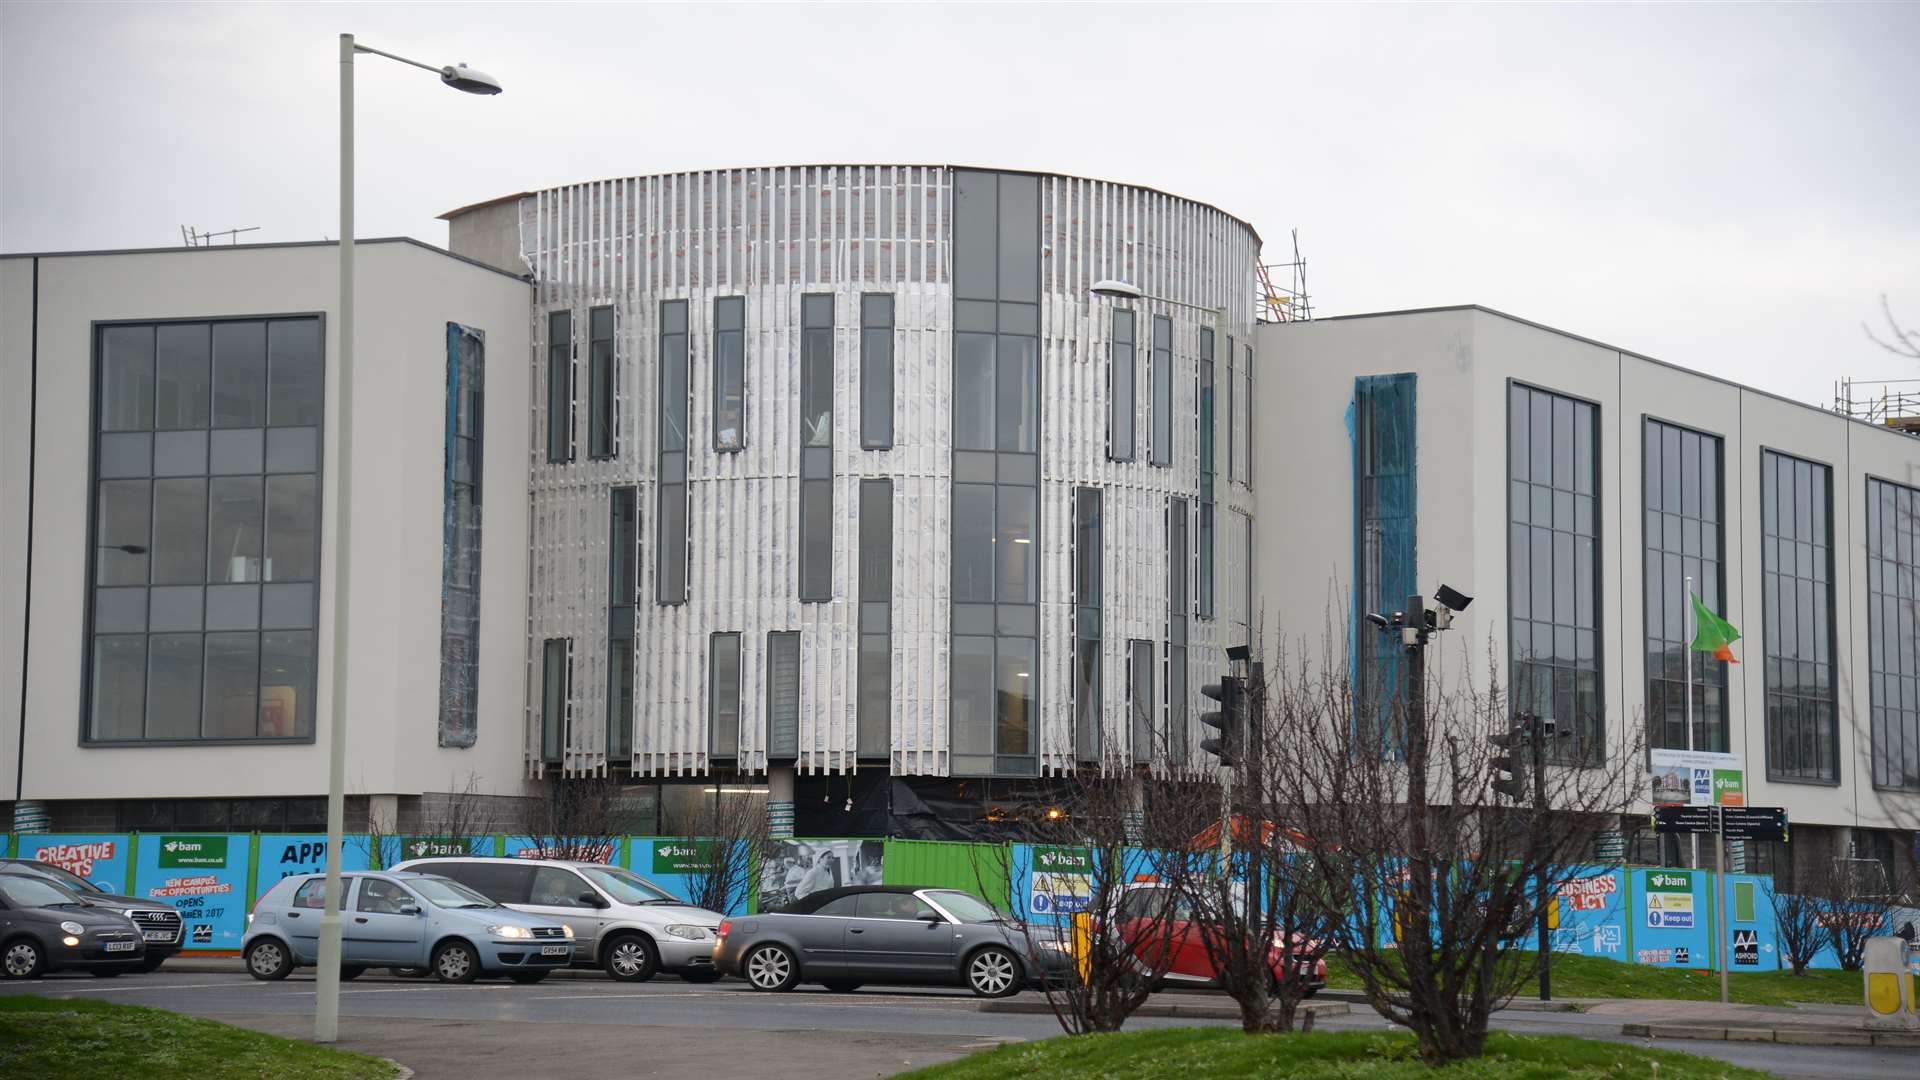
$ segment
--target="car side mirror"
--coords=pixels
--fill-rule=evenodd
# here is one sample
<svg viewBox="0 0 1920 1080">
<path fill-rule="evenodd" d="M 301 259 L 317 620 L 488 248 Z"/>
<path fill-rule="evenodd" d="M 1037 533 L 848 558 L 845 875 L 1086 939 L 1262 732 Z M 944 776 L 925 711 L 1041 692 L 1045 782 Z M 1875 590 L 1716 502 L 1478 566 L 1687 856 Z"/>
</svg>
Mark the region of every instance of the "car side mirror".
<svg viewBox="0 0 1920 1080">
<path fill-rule="evenodd" d="M 935 925 L 944 924 L 946 920 L 940 915 L 936 913 L 926 913 L 919 916 L 920 921 Z"/>
<path fill-rule="evenodd" d="M 592 891 L 586 891 L 579 895 L 578 900 L 582 905 L 598 909 L 607 907 L 609 904 Z"/>
<path fill-rule="evenodd" d="M 420 907 L 411 903 L 403 903 L 398 906 L 398 914 L 405 916 L 418 916 L 423 913 Z"/>
</svg>

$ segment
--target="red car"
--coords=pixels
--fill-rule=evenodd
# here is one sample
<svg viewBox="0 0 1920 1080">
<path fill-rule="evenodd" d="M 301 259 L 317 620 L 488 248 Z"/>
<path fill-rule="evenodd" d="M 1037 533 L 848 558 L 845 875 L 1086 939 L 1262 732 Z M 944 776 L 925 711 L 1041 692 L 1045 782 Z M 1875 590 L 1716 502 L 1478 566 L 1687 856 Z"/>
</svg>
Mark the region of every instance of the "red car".
<svg viewBox="0 0 1920 1080">
<path fill-rule="evenodd" d="M 1165 968 L 1165 983 L 1188 986 L 1218 986 L 1219 978 L 1205 941 L 1199 915 L 1187 898 L 1179 896 L 1166 884 L 1144 882 L 1127 885 L 1118 902 L 1117 922 L 1121 933 L 1133 945 L 1143 966 L 1155 971 Z M 1294 956 L 1294 977 L 1304 981 L 1303 997 L 1310 997 L 1327 984 L 1326 960 L 1317 956 L 1310 960 Z M 1276 981 L 1289 977 L 1286 957 L 1277 936 L 1268 956 Z M 1293 951 L 1297 954 L 1319 952 L 1296 937 Z M 1168 919 L 1160 921 L 1168 903 L 1174 905 Z"/>
</svg>

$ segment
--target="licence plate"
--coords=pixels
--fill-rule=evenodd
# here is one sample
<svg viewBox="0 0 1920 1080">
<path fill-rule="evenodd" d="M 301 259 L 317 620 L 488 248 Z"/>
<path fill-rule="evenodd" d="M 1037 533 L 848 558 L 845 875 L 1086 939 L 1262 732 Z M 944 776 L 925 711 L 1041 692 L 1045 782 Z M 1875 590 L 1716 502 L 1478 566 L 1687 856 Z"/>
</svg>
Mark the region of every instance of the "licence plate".
<svg viewBox="0 0 1920 1080">
<path fill-rule="evenodd" d="M 562 945 L 546 945 L 541 947 L 541 955 L 546 956 L 566 956 L 570 951 L 570 946 Z"/>
<path fill-rule="evenodd" d="M 118 941 L 105 943 L 104 947 L 104 951 L 109 952 L 129 952 L 134 951 L 138 943 L 131 941 Z"/>
<path fill-rule="evenodd" d="M 171 940 L 174 935 L 172 931 L 164 930 L 147 930 L 143 932 L 144 940 L 151 942 L 167 942 Z"/>
</svg>

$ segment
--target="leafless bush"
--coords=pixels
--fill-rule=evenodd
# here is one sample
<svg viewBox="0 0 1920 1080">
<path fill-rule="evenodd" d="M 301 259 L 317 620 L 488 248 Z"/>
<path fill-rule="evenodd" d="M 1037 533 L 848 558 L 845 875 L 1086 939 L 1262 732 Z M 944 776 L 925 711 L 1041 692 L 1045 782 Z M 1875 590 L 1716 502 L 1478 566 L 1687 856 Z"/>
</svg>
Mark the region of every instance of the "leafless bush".
<svg viewBox="0 0 1920 1080">
<path fill-rule="evenodd" d="M 692 905 L 727 913 L 731 900 L 745 897 L 761 863 L 768 834 L 765 802 L 753 799 L 724 797 L 704 803 L 689 823 L 688 842 L 696 848 L 696 857 L 687 875 Z"/>
<path fill-rule="evenodd" d="M 515 835 L 526 841 L 532 849 L 527 855 L 555 859 L 610 862 L 619 838 L 636 830 L 642 823 L 619 781 L 610 777 L 583 777 L 550 780 L 544 795 L 529 801 L 526 818 Z"/>
</svg>

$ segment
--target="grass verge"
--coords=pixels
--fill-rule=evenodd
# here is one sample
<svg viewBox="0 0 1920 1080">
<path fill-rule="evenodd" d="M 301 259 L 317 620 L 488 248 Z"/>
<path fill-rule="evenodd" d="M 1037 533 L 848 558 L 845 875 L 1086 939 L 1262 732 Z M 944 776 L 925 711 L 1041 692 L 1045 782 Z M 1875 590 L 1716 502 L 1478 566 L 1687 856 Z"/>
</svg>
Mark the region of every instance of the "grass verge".
<svg viewBox="0 0 1920 1080">
<path fill-rule="evenodd" d="M 396 1074 L 392 1065 L 381 1059 L 247 1030 L 163 1010 L 95 1001 L 60 1000 L 24 995 L 0 996 L 0 1076 L 31 1077 L 41 1080 L 90 1080 L 101 1077 L 191 1077 L 197 1080 L 388 1080 Z"/>
<path fill-rule="evenodd" d="M 900 1080 L 1109 1080 L 1113 1078 L 1177 1077 L 1181 1080 L 1239 1080 L 1246 1077 L 1285 1077 L 1291 1080 L 1417 1080 L 1547 1080 L 1553 1078 L 1644 1080 L 1764 1080 L 1768 1074 L 1693 1055 L 1565 1036 L 1521 1036 L 1492 1032 L 1484 1056 L 1437 1073 L 1419 1060 L 1413 1037 L 1405 1032 L 1328 1032 L 1305 1035 L 1248 1036 L 1235 1030 L 1170 1028 L 1013 1044 L 907 1074 Z"/>
<path fill-rule="evenodd" d="M 1556 954 L 1552 963 L 1551 988 L 1555 998 L 1622 998 L 1717 1001 L 1720 995 L 1718 971 L 1655 967 L 1571 954 Z M 1797 1002 L 1858 1005 L 1862 1003 L 1862 978 L 1858 972 L 1813 969 L 1798 978 L 1788 971 L 1735 972 L 1729 973 L 1729 1000 L 1742 1004 L 1782 1005 Z M 1337 958 L 1328 957 L 1329 986 L 1345 989 L 1360 989 L 1359 979 Z M 1523 984 L 1518 997 L 1536 997 L 1536 983 L 1530 978 Z M 1522 953 L 1527 970 L 1532 971 L 1534 952 Z"/>
</svg>

